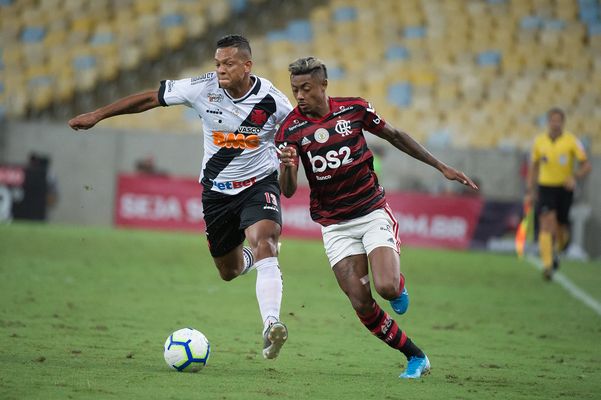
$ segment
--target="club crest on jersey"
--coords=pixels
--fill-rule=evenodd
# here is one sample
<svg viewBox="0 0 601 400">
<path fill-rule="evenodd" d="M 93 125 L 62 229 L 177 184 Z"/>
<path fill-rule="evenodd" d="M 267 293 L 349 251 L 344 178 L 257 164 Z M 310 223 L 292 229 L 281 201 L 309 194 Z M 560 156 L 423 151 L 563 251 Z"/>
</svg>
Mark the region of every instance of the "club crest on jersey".
<svg viewBox="0 0 601 400">
<path fill-rule="evenodd" d="M 261 109 L 253 109 L 250 115 L 250 119 L 253 124 L 261 126 L 267 121 L 268 117 L 268 116 L 266 111 Z"/>
<path fill-rule="evenodd" d="M 338 120 L 335 127 L 335 131 L 343 136 L 347 136 L 347 135 L 351 134 L 352 130 L 350 121 L 341 119 L 339 120 Z"/>
<path fill-rule="evenodd" d="M 323 128 L 320 128 L 315 131 L 314 136 L 315 140 L 319 143 L 324 143 L 328 141 L 329 137 L 329 133 L 327 129 Z"/>
<path fill-rule="evenodd" d="M 221 102 L 224 98 L 223 94 L 219 93 L 209 93 L 208 96 L 208 101 L 211 102 Z"/>
</svg>

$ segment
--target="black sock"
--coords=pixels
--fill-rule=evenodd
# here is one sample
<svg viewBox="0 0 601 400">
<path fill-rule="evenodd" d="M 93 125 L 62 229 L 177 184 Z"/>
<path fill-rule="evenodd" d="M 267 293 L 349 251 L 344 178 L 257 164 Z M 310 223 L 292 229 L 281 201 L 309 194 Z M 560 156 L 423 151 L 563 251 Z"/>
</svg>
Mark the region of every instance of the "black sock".
<svg viewBox="0 0 601 400">
<path fill-rule="evenodd" d="M 404 344 L 399 350 L 406 356 L 408 360 L 412 357 L 417 357 L 421 358 L 425 357 L 425 354 L 412 342 L 410 338 L 407 338 Z"/>
</svg>

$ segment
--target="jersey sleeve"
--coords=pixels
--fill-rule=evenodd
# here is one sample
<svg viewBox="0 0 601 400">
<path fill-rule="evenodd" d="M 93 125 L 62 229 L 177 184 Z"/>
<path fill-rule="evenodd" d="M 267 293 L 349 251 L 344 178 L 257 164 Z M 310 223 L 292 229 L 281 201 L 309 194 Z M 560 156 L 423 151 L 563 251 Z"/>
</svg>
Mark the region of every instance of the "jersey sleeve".
<svg viewBox="0 0 601 400">
<path fill-rule="evenodd" d="M 292 147 L 296 149 L 298 154 L 300 147 L 298 143 L 293 136 L 288 132 L 288 128 L 290 125 L 285 119 L 280 126 L 275 136 L 275 144 L 278 149 L 281 150 L 286 147 Z"/>
<path fill-rule="evenodd" d="M 361 104 L 365 110 L 362 121 L 364 129 L 372 133 L 380 131 L 386 124 L 385 120 L 380 117 L 376 112 L 372 105 L 368 102 L 363 99 L 360 99 Z"/>
<path fill-rule="evenodd" d="M 536 162 L 540 160 L 541 159 L 541 155 L 539 141 L 538 137 L 536 137 L 533 143 L 532 149 L 530 154 L 530 158 L 531 162 Z"/>
<path fill-rule="evenodd" d="M 276 88 L 272 86 L 270 92 L 273 96 L 276 103 L 276 110 L 274 114 L 276 124 L 280 124 L 286 118 L 293 108 L 288 98 L 280 91 Z"/>
<path fill-rule="evenodd" d="M 587 155 L 584 147 L 581 141 L 576 137 L 574 137 L 574 141 L 573 150 L 575 157 L 578 161 L 582 162 L 587 160 Z"/>
<path fill-rule="evenodd" d="M 159 89 L 159 101 L 162 106 L 167 106 L 183 104 L 190 106 L 195 99 L 210 80 L 214 77 L 214 73 L 208 73 L 200 76 L 176 80 L 165 80 L 161 81 Z"/>
</svg>

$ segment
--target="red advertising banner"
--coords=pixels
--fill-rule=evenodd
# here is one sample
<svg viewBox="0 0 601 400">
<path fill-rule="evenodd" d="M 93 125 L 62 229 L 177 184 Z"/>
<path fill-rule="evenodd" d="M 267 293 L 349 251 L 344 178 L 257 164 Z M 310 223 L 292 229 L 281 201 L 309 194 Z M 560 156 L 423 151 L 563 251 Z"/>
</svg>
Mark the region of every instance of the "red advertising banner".
<svg viewBox="0 0 601 400">
<path fill-rule="evenodd" d="M 399 224 L 399 235 L 403 244 L 421 247 L 437 247 L 461 249 L 468 248 L 477 226 L 483 205 L 483 200 L 477 197 L 457 196 L 436 196 L 418 193 L 386 192 L 387 200 Z"/>
<path fill-rule="evenodd" d="M 424 247 L 439 247 L 461 249 L 468 248 L 476 228 L 482 208 L 483 202 L 480 198 L 453 196 L 435 196 L 418 193 L 394 192 L 386 192 L 387 201 L 399 224 L 399 235 L 403 244 Z M 300 187 L 292 199 L 281 198 L 284 222 L 283 234 L 296 237 L 309 238 L 321 238 L 320 226 L 311 220 L 308 206 L 309 202 L 309 189 L 305 187 Z"/>
<path fill-rule="evenodd" d="M 201 186 L 195 179 L 185 178 L 156 177 L 140 175 L 120 175 L 118 179 L 115 213 L 115 223 L 121 226 L 156 229 L 193 230 L 199 231 L 204 229 L 201 199 Z M 387 192 L 387 200 L 399 224 L 399 234 L 403 244 L 423 247 L 468 248 L 475 231 L 482 208 L 483 202 L 480 198 L 452 196 L 433 196 L 419 193 Z M 311 220 L 309 210 L 309 189 L 300 186 L 292 199 L 281 198 L 284 224 L 283 235 L 292 237 L 321 239 L 321 230 L 319 225 Z"/>
<path fill-rule="evenodd" d="M 189 178 L 175 178 L 171 177 L 122 174 L 118 176 L 115 210 L 115 223 L 119 226 L 154 229 L 173 230 L 195 230 L 199 231 L 204 229 L 204 224 L 201 200 L 202 188 L 197 180 Z"/>
</svg>

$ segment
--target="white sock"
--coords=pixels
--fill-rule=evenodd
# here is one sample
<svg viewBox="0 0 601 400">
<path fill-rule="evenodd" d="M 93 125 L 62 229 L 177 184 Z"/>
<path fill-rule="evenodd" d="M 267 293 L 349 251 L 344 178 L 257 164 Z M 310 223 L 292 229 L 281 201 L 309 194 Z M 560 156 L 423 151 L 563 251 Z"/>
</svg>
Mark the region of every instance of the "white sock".
<svg viewBox="0 0 601 400">
<path fill-rule="evenodd" d="M 254 256 L 250 247 L 246 246 L 244 246 L 242 250 L 243 254 L 244 268 L 242 272 L 241 271 L 241 275 L 244 275 L 251 271 L 255 269 L 256 267 L 254 264 Z"/>
<path fill-rule="evenodd" d="M 278 265 L 278 261 L 277 257 L 269 257 L 256 262 L 255 265 L 257 271 L 256 290 L 256 294 L 263 323 L 265 328 L 270 324 L 279 320 L 282 295 L 282 276 Z"/>
</svg>

